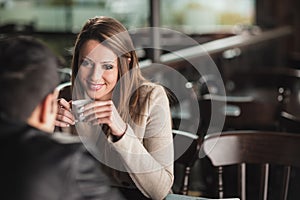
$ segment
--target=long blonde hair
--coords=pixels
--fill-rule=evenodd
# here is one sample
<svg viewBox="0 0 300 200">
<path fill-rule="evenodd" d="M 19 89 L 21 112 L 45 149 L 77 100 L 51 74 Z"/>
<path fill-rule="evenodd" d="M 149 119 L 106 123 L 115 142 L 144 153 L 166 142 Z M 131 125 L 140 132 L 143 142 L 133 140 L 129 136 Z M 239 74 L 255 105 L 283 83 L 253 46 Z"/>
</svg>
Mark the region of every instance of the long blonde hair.
<svg viewBox="0 0 300 200">
<path fill-rule="evenodd" d="M 115 86 L 113 94 L 117 98 L 112 98 L 122 118 L 125 122 L 129 122 L 130 118 L 136 123 L 139 123 L 141 119 L 137 113 L 133 112 L 133 108 L 138 107 L 139 111 L 142 111 L 146 108 L 140 104 L 139 101 L 141 93 L 139 88 L 142 83 L 146 81 L 144 77 L 141 74 L 136 53 L 133 44 L 132 40 L 125 27 L 118 21 L 112 18 L 103 16 L 99 17 L 95 17 L 88 20 L 83 27 L 77 37 L 72 61 L 72 85 L 74 89 L 75 80 L 77 76 L 79 68 L 79 53 L 83 44 L 89 40 L 95 40 L 97 41 L 111 50 L 118 56 L 118 83 L 116 88 Z"/>
</svg>

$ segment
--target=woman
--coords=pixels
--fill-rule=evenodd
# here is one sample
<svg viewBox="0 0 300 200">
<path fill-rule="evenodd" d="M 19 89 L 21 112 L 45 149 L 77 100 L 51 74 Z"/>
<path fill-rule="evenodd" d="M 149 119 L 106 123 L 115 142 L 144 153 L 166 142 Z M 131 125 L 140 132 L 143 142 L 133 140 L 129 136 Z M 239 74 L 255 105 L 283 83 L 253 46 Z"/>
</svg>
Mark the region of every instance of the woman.
<svg viewBox="0 0 300 200">
<path fill-rule="evenodd" d="M 163 199 L 171 190 L 173 182 L 173 148 L 169 102 L 165 91 L 162 86 L 146 81 L 141 75 L 136 54 L 130 36 L 122 24 L 114 19 L 107 17 L 96 17 L 88 20 L 77 37 L 72 63 L 72 83 L 73 99 L 89 98 L 94 101 L 82 107 L 81 119 L 93 126 L 101 124 L 106 139 L 122 162 L 122 170 L 106 163 L 107 170 L 115 179 L 117 185 L 129 199 L 142 199 L 141 195 L 153 199 Z M 71 109 L 70 102 L 60 98 L 56 122 L 56 126 L 65 127 L 76 124 Z M 128 188 L 139 188 L 137 190 Z"/>
</svg>

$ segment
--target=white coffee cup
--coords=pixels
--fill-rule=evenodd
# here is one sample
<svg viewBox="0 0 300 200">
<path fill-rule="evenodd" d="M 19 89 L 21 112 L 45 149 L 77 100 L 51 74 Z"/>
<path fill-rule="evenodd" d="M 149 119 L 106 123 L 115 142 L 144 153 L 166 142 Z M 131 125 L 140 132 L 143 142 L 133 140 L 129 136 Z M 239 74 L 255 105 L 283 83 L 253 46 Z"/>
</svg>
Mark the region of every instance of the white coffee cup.
<svg viewBox="0 0 300 200">
<path fill-rule="evenodd" d="M 92 100 L 88 99 L 79 99 L 81 100 L 76 100 L 72 101 L 72 113 L 73 113 L 75 118 L 75 122 L 81 122 L 86 118 L 83 116 L 84 106 L 87 104 L 92 102 Z"/>
</svg>

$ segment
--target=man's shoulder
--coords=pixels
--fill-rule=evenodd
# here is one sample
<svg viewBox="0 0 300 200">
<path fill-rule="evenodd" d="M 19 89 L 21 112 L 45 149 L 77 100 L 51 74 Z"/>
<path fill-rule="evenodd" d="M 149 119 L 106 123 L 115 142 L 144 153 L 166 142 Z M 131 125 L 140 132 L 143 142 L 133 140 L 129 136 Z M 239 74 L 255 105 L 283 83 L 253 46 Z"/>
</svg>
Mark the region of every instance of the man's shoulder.
<svg viewBox="0 0 300 200">
<path fill-rule="evenodd" d="M 18 149 L 22 149 L 23 151 L 18 153 L 21 155 L 19 156 L 24 155 L 41 164 L 42 165 L 58 165 L 62 164 L 62 166 L 68 163 L 70 164 L 76 161 L 76 158 L 79 156 L 80 157 L 86 154 L 86 150 L 84 146 L 80 141 L 79 137 L 73 136 L 66 133 L 61 133 L 57 132 L 53 133 L 47 133 L 40 130 L 35 129 L 31 129 L 24 132 L 20 138 L 16 138 L 16 140 L 20 141 Z M 70 160 L 67 162 L 63 161 Z"/>
<path fill-rule="evenodd" d="M 78 148 L 82 146 L 82 144 L 79 137 L 68 133 L 59 132 L 49 133 L 44 132 L 40 130 L 34 129 L 36 130 L 31 130 L 23 133 L 23 141 L 25 144 L 30 144 L 40 146 L 48 146 L 46 147 L 50 149 L 53 148 L 60 149 L 66 149 L 64 150 L 71 148 L 71 149 Z"/>
<path fill-rule="evenodd" d="M 60 144 L 76 144 L 81 143 L 80 137 L 75 135 L 72 135 L 68 133 L 62 132 L 54 132 L 51 137 L 51 139 L 52 139 L 56 142 Z"/>
</svg>

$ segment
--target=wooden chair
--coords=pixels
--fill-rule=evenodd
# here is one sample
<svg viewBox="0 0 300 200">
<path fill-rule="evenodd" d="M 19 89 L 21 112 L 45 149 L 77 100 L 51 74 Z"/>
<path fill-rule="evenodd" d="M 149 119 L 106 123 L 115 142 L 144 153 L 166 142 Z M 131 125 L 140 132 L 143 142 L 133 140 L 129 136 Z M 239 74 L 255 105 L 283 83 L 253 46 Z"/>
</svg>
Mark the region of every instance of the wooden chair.
<svg viewBox="0 0 300 200">
<path fill-rule="evenodd" d="M 72 71 L 70 68 L 60 68 L 57 70 L 60 78 L 60 82 L 61 84 L 64 83 L 69 82 L 71 81 L 71 77 Z"/>
<path fill-rule="evenodd" d="M 286 95 L 283 97 L 282 108 L 280 114 L 280 129 L 283 131 L 296 133 L 300 134 L 300 102 L 299 97 L 297 93 L 296 94 L 294 93 L 295 94 L 290 94 Z"/>
<path fill-rule="evenodd" d="M 283 131 L 294 133 L 300 134 L 300 118 L 292 113 L 291 113 L 287 111 L 283 111 L 281 112 L 280 121 L 280 129 Z"/>
<path fill-rule="evenodd" d="M 71 82 L 64 82 L 57 86 L 58 91 L 59 89 L 59 94 L 58 98 L 65 98 L 67 101 L 72 100 Z"/>
<path fill-rule="evenodd" d="M 223 116 L 225 119 L 223 129 L 223 131 L 232 130 L 243 130 L 247 129 L 252 130 L 276 130 L 278 125 L 278 115 L 279 104 L 277 100 L 277 93 L 273 91 L 256 91 L 255 94 L 252 93 L 230 96 L 204 95 L 199 101 L 201 121 L 201 126 L 204 132 L 205 132 L 211 122 L 210 121 L 212 108 L 211 107 L 213 102 L 217 112 L 216 116 L 218 117 Z M 269 99 L 263 98 L 268 97 Z"/>
<path fill-rule="evenodd" d="M 198 154 L 200 149 L 200 144 L 198 135 L 183 131 L 177 130 L 173 130 L 174 152 L 175 163 L 183 164 L 184 168 L 184 176 L 183 181 L 181 185 L 180 194 L 186 195 L 188 194 L 189 184 L 189 178 L 191 170 L 195 163 L 198 158 Z"/>
<path fill-rule="evenodd" d="M 267 88 L 276 90 L 281 87 L 292 91 L 297 91 L 299 86 L 300 78 L 300 70 L 294 69 L 287 67 L 279 67 L 271 68 L 267 66 L 262 66 L 261 69 L 256 70 L 235 72 L 229 77 L 231 85 L 230 90 L 237 91 L 243 91 L 251 88 L 252 89 Z"/>
<path fill-rule="evenodd" d="M 262 166 L 259 198 L 266 200 L 271 192 L 268 193 L 268 187 L 271 181 L 269 181 L 271 169 L 271 166 L 281 166 L 283 170 L 282 177 L 281 196 L 279 193 L 280 198 L 286 200 L 289 193 L 289 186 L 292 168 L 295 169 L 300 166 L 300 135 L 288 133 L 280 132 L 247 131 L 246 131 L 233 131 L 229 132 L 215 133 L 205 136 L 203 143 L 203 147 L 205 152 L 212 163 L 218 170 L 218 193 L 220 198 L 224 198 L 224 188 L 226 188 L 222 174 L 225 166 L 239 165 L 239 179 L 238 186 L 240 193 L 239 193 L 241 200 L 245 200 L 249 195 L 249 193 L 246 194 L 246 184 L 248 180 L 247 178 L 255 176 L 254 173 L 246 177 L 246 166 L 257 164 Z M 252 199 L 259 199 L 257 197 Z"/>
<path fill-rule="evenodd" d="M 72 100 L 71 83 L 72 82 L 64 82 L 57 86 L 57 88 L 59 91 L 58 99 L 61 98 L 63 98 L 67 100 L 68 101 Z M 66 132 L 71 134 L 75 134 L 75 128 L 72 126 L 68 127 L 64 127 L 66 128 L 59 127 L 55 127 L 55 131 L 62 132 Z"/>
</svg>

